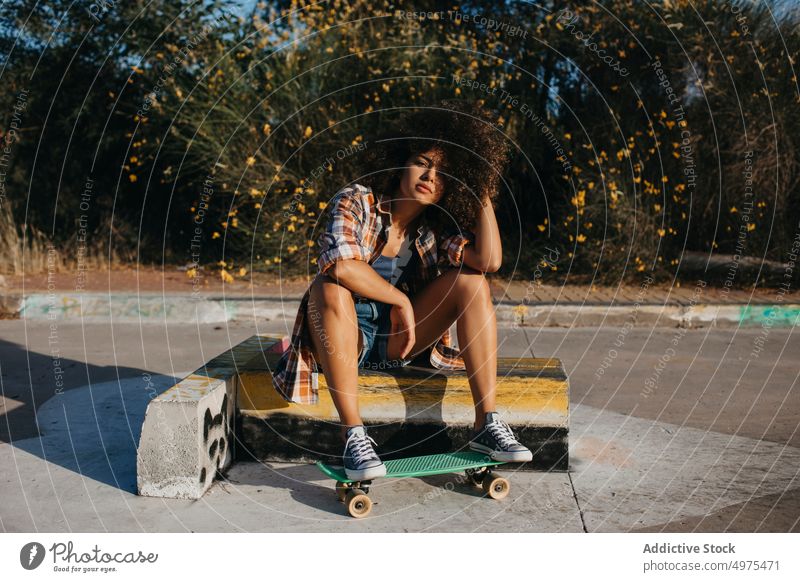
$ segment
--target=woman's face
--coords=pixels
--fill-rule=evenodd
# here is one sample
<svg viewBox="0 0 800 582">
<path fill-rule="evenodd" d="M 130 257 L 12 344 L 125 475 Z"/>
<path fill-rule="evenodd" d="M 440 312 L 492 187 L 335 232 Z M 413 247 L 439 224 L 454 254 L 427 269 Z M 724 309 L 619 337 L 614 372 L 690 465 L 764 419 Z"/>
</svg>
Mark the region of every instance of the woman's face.
<svg viewBox="0 0 800 582">
<path fill-rule="evenodd" d="M 436 148 L 422 153 L 412 155 L 406 162 L 406 166 L 401 179 L 400 188 L 401 198 L 416 200 L 426 205 L 437 204 L 444 194 L 445 181 L 442 172 L 442 168 L 444 161 L 444 153 Z"/>
</svg>

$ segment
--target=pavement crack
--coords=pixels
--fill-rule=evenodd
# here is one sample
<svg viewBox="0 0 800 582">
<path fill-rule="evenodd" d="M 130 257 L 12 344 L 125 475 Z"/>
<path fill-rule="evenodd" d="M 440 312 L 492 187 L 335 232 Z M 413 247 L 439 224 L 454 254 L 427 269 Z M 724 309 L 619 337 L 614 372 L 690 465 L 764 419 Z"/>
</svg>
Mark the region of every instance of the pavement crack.
<svg viewBox="0 0 800 582">
<path fill-rule="evenodd" d="M 528 336 L 526 329 L 522 326 L 522 331 L 526 341 L 527 346 L 528 344 L 528 349 L 531 358 L 535 358 L 535 356 L 532 347 L 532 343 L 529 337 Z"/>
<path fill-rule="evenodd" d="M 582 509 L 581 509 L 577 494 L 572 477 L 571 471 L 567 471 L 567 473 L 575 502 L 579 513 L 583 530 L 584 533 L 588 533 Z"/>
</svg>

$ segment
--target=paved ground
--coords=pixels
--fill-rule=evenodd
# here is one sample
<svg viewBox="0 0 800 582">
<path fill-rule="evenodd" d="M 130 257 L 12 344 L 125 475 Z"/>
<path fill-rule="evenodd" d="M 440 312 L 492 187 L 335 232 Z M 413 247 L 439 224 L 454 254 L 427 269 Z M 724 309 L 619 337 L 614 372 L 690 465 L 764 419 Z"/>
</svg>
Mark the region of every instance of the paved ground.
<svg viewBox="0 0 800 582">
<path fill-rule="evenodd" d="M 673 329 L 637 327 L 622 335 L 621 328 L 501 328 L 499 334 L 502 356 L 556 356 L 563 360 L 571 382 L 570 472 L 560 473 L 521 472 L 511 475 L 512 495 L 500 502 L 483 499 L 453 476 L 378 482 L 374 488 L 374 516 L 361 522 L 344 517 L 330 483 L 310 465 L 242 463 L 198 502 L 144 498 L 135 495 L 135 449 L 145 408 L 153 393 L 149 380 L 160 390 L 205 361 L 256 332 L 286 333 L 286 321 L 257 329 L 242 323 L 214 326 L 58 323 L 53 331 L 46 322 L 2 321 L 0 325 L 0 467 L 0 528 L 4 531 L 657 531 L 800 531 L 800 450 L 798 388 L 800 341 L 792 329 Z M 58 387 L 51 352 L 58 349 L 63 387 Z"/>
</svg>

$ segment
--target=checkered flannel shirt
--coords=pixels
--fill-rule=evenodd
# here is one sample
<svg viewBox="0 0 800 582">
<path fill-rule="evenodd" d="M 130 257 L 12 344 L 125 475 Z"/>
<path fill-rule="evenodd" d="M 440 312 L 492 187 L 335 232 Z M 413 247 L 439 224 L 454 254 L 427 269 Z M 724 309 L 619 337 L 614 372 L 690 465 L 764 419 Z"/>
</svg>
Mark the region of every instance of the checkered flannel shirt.
<svg viewBox="0 0 800 582">
<path fill-rule="evenodd" d="M 321 251 L 317 261 L 319 274 L 323 274 L 337 261 L 348 259 L 361 260 L 371 265 L 379 257 L 386 242 L 386 230 L 390 224 L 389 199 L 378 200 L 370 188 L 355 184 L 339 191 L 331 202 L 331 213 L 326 229 L 317 240 Z M 292 402 L 311 404 L 318 402 L 318 375 L 320 368 L 314 358 L 311 341 L 306 324 L 310 286 L 303 295 L 293 328 L 290 345 L 280 358 L 272 373 L 274 387 L 283 398 Z M 474 234 L 466 232 L 440 237 L 439 242 L 431 228 L 419 226 L 415 246 L 420 259 L 415 272 L 397 287 L 410 297 L 442 273 L 440 268 L 461 266 L 464 245 L 474 243 Z M 452 346 L 449 329 L 425 352 L 432 366 L 439 369 L 465 369 L 460 351 Z"/>
</svg>

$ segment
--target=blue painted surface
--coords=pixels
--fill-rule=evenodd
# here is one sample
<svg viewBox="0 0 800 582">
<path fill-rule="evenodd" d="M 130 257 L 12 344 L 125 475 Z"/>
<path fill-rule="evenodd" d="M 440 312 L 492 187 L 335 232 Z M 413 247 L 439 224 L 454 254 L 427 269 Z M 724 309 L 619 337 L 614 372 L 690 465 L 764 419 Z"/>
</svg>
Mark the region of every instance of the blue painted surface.
<svg viewBox="0 0 800 582">
<path fill-rule="evenodd" d="M 741 306 L 740 311 L 740 323 L 744 324 L 751 323 L 758 323 L 762 325 L 777 327 L 795 327 L 800 325 L 800 305 L 792 304 L 790 305 L 749 305 Z"/>
</svg>

